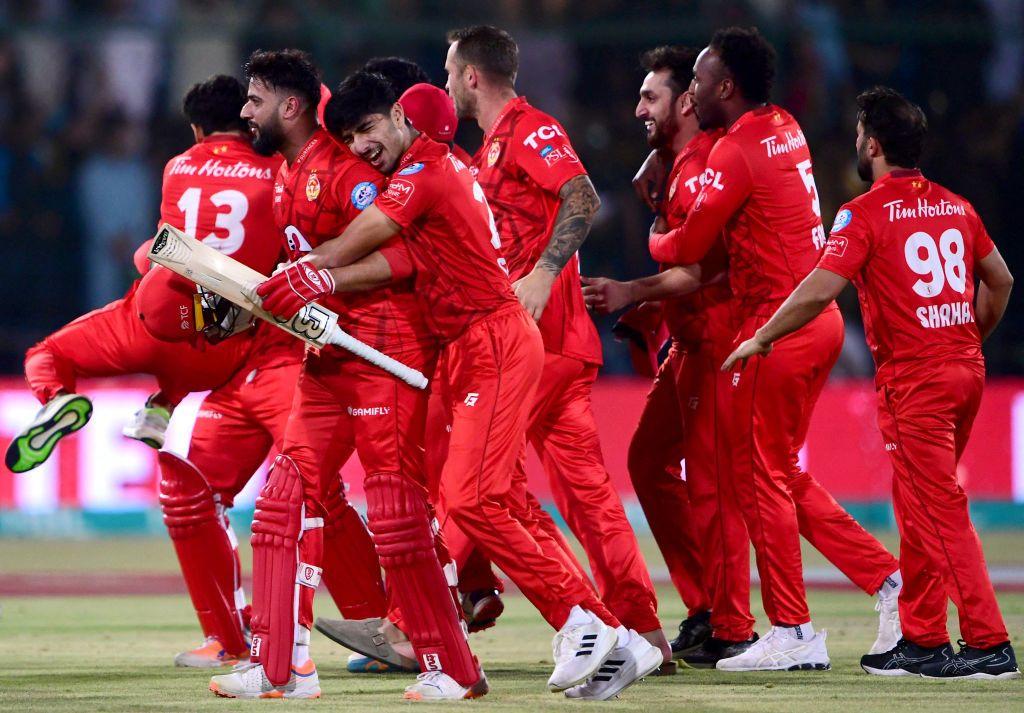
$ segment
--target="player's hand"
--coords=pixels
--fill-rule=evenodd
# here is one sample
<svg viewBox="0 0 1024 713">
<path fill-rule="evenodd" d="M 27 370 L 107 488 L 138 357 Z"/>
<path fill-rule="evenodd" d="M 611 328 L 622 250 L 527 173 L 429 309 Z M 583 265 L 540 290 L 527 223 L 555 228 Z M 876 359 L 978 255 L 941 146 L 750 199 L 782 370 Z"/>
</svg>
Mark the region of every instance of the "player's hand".
<svg viewBox="0 0 1024 713">
<path fill-rule="evenodd" d="M 632 180 L 632 184 L 639 199 L 653 211 L 656 211 L 661 199 L 670 166 L 664 156 L 657 151 L 652 151 L 642 165 Z"/>
<path fill-rule="evenodd" d="M 635 302 L 630 285 L 627 283 L 608 278 L 595 278 L 581 277 L 584 299 L 587 307 L 598 314 L 609 314 L 625 308 Z"/>
<path fill-rule="evenodd" d="M 261 299 L 263 309 L 279 317 L 292 318 L 304 305 L 331 294 L 335 291 L 335 281 L 328 270 L 318 270 L 309 260 L 301 260 L 290 264 L 256 287 L 256 293 Z"/>
<path fill-rule="evenodd" d="M 730 371 L 737 362 L 741 362 L 741 369 L 745 368 L 747 360 L 752 357 L 760 355 L 764 356 L 770 353 L 772 349 L 772 344 L 763 342 L 756 335 L 742 343 L 726 359 L 721 368 L 723 372 Z"/>
<path fill-rule="evenodd" d="M 513 289 L 520 303 L 536 322 L 540 319 L 550 297 L 551 290 L 557 276 L 546 269 L 538 266 L 533 269 L 530 273 L 513 284 Z"/>
</svg>

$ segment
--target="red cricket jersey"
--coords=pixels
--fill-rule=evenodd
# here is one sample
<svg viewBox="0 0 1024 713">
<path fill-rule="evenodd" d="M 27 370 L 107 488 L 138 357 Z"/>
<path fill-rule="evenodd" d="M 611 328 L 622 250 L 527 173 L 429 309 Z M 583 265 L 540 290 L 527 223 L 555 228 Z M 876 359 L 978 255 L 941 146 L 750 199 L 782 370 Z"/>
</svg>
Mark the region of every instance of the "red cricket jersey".
<svg viewBox="0 0 1024 713">
<path fill-rule="evenodd" d="M 732 294 L 727 281 L 723 279 L 686 296 L 663 300 L 663 314 L 671 335 L 685 345 L 694 345 L 720 334 L 728 335 L 732 331 L 729 307 Z M 694 136 L 676 157 L 667 179 L 668 193 L 659 211 L 670 229 L 683 225 L 687 215 L 699 195 L 708 157 L 712 148 L 725 132 L 715 130 L 701 132 Z M 728 264 L 723 240 L 716 240 L 709 252 L 701 261 L 702 273 L 706 279 L 723 272 Z"/>
<path fill-rule="evenodd" d="M 952 359 L 983 362 L 980 339 L 974 316 L 974 264 L 991 253 L 995 246 L 970 202 L 925 178 L 918 170 L 895 170 L 874 183 L 869 191 L 844 205 L 837 214 L 830 237 L 818 266 L 853 281 L 858 290 L 867 340 L 877 366 L 876 383 L 880 386 L 900 374 L 900 366 L 924 361 L 939 364 Z"/>
<path fill-rule="evenodd" d="M 651 253 L 657 261 L 675 264 L 693 264 L 705 256 L 724 229 L 728 253 L 730 282 L 735 298 L 737 316 L 742 319 L 752 315 L 769 316 L 816 265 L 825 243 L 818 196 L 814 181 L 810 153 L 802 129 L 788 112 L 772 104 L 744 113 L 710 151 L 703 186 L 683 226 L 664 234 L 651 236 Z"/>
<path fill-rule="evenodd" d="M 559 191 L 568 180 L 587 173 L 574 150 L 563 127 L 552 117 L 529 105 L 525 97 L 516 97 L 508 102 L 495 121 L 473 159 L 474 172 L 492 209 L 513 283 L 529 273 L 547 246 L 561 202 Z M 550 298 L 538 324 L 547 351 L 595 364 L 602 364 L 601 342 L 583 300 L 578 255 L 573 255 L 553 284 Z"/>
<path fill-rule="evenodd" d="M 377 208 L 402 227 L 403 249 L 382 249 L 397 274 L 404 274 L 409 269 L 402 261 L 410 261 L 415 266 L 416 292 L 424 306 L 422 314 L 432 332 L 446 342 L 454 340 L 473 323 L 506 306 L 518 304 L 498 248 L 500 241 L 484 193 L 466 165 L 454 157 L 447 147 L 420 134 L 405 154 L 376 204 Z"/>
<path fill-rule="evenodd" d="M 280 156 L 268 157 L 255 153 L 248 138 L 229 134 L 215 134 L 171 159 L 164 168 L 161 210 L 161 223 L 166 222 L 265 275 L 269 275 L 283 256 L 281 236 L 273 221 L 272 200 L 275 173 L 282 162 Z M 265 368 L 295 363 L 301 360 L 303 349 L 302 342 L 269 324 L 259 322 L 252 337 L 256 340 L 246 367 Z"/>
<path fill-rule="evenodd" d="M 274 190 L 274 218 L 283 232 L 290 258 L 295 259 L 322 243 L 339 236 L 360 213 L 377 199 L 383 176 L 357 157 L 346 147 L 332 140 L 324 129 L 317 129 L 291 165 L 281 164 Z M 359 294 L 334 295 L 323 301 L 326 306 L 338 312 L 341 326 L 356 338 L 383 352 L 392 354 L 421 346 L 433 341 L 423 327 L 411 280 L 404 280 L 384 289 Z M 339 358 L 349 353 L 331 346 L 332 353 Z"/>
</svg>

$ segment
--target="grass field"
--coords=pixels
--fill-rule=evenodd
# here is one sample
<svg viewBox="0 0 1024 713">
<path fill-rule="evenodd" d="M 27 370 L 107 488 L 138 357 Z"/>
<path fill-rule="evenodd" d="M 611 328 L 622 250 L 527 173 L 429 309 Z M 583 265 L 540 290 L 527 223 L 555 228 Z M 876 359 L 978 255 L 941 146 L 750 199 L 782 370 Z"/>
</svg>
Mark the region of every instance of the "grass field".
<svg viewBox="0 0 1024 713">
<path fill-rule="evenodd" d="M 12 597 L 0 600 L 0 711 L 203 711 L 279 705 L 381 712 L 410 709 L 400 696 L 406 677 L 355 675 L 344 672 L 346 652 L 315 632 L 312 646 L 325 696 L 319 702 L 242 702 L 217 699 L 206 690 L 209 672 L 178 670 L 171 665 L 172 654 L 197 642 L 197 628 L 186 596 L 142 596 Z M 524 599 L 513 595 L 498 626 L 471 639 L 487 671 L 493 691 L 484 700 L 457 704 L 495 710 L 561 710 L 580 705 L 601 705 L 612 711 L 776 711 L 787 713 L 834 711 L 1024 711 L 1024 682 L 940 682 L 917 679 L 880 679 L 862 674 L 856 662 L 872 641 L 876 621 L 870 598 L 854 592 L 810 592 L 816 626 L 828 629 L 833 671 L 817 673 L 737 674 L 684 670 L 672 677 L 650 678 L 625 692 L 620 700 L 603 704 L 572 702 L 546 691 L 545 682 L 550 670 L 550 631 Z M 0 573 L 60 571 L 88 578 L 88 571 L 155 573 L 175 567 L 170 545 L 159 540 L 109 540 L 78 542 L 0 540 Z M 1019 532 L 985 537 L 990 560 L 1003 564 L 1024 564 Z M 1024 642 L 1024 593 L 999 596 L 1014 640 Z M 667 628 L 678 622 L 683 610 L 672 590 L 660 589 L 662 618 Z M 328 596 L 318 597 L 319 615 L 336 614 Z M 755 606 L 760 631 L 766 626 L 759 606 Z"/>
</svg>

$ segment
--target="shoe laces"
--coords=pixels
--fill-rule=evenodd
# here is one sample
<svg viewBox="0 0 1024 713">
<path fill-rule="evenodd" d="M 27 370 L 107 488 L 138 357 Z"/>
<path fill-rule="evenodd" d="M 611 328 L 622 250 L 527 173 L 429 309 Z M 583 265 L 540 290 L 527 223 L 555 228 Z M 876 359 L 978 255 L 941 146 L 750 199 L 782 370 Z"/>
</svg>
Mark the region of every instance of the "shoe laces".
<svg viewBox="0 0 1024 713">
<path fill-rule="evenodd" d="M 574 651 L 582 646 L 582 640 L 584 628 L 582 625 L 575 625 L 564 631 L 559 631 L 556 635 L 553 645 L 556 661 L 566 645 L 572 650 Z"/>
</svg>

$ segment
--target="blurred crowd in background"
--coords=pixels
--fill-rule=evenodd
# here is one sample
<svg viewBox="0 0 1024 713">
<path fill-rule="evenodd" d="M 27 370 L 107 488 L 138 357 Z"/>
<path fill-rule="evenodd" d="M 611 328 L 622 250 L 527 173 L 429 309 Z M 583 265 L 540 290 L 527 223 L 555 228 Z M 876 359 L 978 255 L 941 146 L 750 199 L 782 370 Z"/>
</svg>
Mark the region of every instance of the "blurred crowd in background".
<svg viewBox="0 0 1024 713">
<path fill-rule="evenodd" d="M 823 0 L 493 0 L 487 3 L 432 0 L 293 0 L 286 2 L 223 0 L 0 0 L 0 317 L 0 373 L 19 373 L 25 348 L 75 316 L 119 297 L 135 277 L 130 254 L 156 230 L 162 166 L 193 140 L 180 112 L 180 97 L 191 84 L 217 72 L 241 74 L 244 58 L 255 48 L 299 47 L 312 52 L 330 86 L 371 56 L 400 55 L 420 62 L 436 84 L 444 85 L 445 30 L 483 21 L 510 29 L 520 46 L 519 92 L 563 122 L 602 196 L 603 208 L 581 255 L 584 274 L 631 278 L 654 271 L 645 244 L 651 216 L 635 197 L 629 181 L 647 153 L 642 124 L 632 116 L 642 75 L 637 58 L 643 49 L 667 42 L 703 46 L 717 26 L 755 24 L 774 42 L 780 58 L 774 100 L 796 114 L 810 142 L 826 230 L 839 204 L 863 190 L 854 163 L 855 95 L 877 82 L 894 86 L 922 105 L 932 124 L 925 173 L 973 201 L 1012 269 L 1024 276 L 1024 242 L 1017 237 L 1015 221 L 1024 193 L 1024 35 L 1024 0 L 876 0 L 827 2 Z M 1024 374 L 1024 290 L 1018 289 L 1006 320 L 986 348 L 991 374 Z M 873 370 L 860 330 L 855 295 L 843 293 L 848 345 L 836 376 L 865 376 Z M 626 349 L 613 343 L 610 319 L 600 319 L 609 373 L 630 373 Z M 460 127 L 459 142 L 472 153 L 480 143 L 476 125 Z"/>
</svg>

